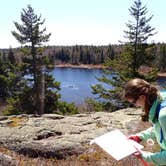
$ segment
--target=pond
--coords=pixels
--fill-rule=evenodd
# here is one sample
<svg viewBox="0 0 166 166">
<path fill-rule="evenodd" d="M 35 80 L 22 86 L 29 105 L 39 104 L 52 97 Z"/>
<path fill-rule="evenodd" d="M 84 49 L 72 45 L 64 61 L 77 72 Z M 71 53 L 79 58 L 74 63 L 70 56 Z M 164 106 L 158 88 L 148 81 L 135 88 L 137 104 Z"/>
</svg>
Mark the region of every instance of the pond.
<svg viewBox="0 0 166 166">
<path fill-rule="evenodd" d="M 98 97 L 94 95 L 93 96 L 91 86 L 102 82 L 100 82 L 95 78 L 100 77 L 101 77 L 103 73 L 102 69 L 97 69 L 79 68 L 59 68 L 57 67 L 51 71 L 51 73 L 56 80 L 57 81 L 61 82 L 61 90 L 60 92 L 62 101 L 73 102 L 77 105 L 79 105 L 83 104 L 86 98 L 93 98 Z M 105 88 L 107 85 L 103 83 L 102 83 Z"/>
</svg>

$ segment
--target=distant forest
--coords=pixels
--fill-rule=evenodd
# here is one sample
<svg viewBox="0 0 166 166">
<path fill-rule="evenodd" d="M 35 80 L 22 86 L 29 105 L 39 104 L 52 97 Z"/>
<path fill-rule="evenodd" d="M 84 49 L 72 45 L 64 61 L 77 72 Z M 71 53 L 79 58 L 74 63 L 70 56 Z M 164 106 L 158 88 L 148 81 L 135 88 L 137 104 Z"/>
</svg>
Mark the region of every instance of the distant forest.
<svg viewBox="0 0 166 166">
<path fill-rule="evenodd" d="M 126 48 L 126 45 L 118 45 L 98 46 L 92 46 L 77 45 L 73 46 L 48 46 L 40 49 L 42 49 L 40 56 L 42 56 L 46 58 L 49 64 L 55 65 L 58 64 L 67 63 L 75 65 L 85 64 L 89 64 L 94 65 L 103 64 L 106 59 L 108 58 L 113 59 L 117 57 L 122 53 L 123 53 L 125 48 Z M 149 44 L 146 51 L 147 56 L 148 56 L 148 54 L 150 59 L 153 55 L 153 60 L 151 64 L 153 68 L 153 65 L 159 69 L 161 71 L 166 71 L 166 44 L 160 43 L 157 44 Z M 8 49 L 1 49 L 0 52 L 0 56 L 3 62 L 4 61 L 8 61 L 12 62 L 14 61 L 17 63 L 21 63 L 24 56 L 25 51 L 23 51 L 23 47 L 21 52 L 19 48 L 10 48 Z"/>
<path fill-rule="evenodd" d="M 77 45 L 73 46 L 48 46 L 41 49 L 44 49 L 44 51 L 42 51 L 42 56 L 46 57 L 48 58 L 50 63 L 52 64 L 69 63 L 74 65 L 85 64 L 102 64 L 107 57 L 114 58 L 115 54 L 119 54 L 122 52 L 123 46 L 119 45 L 99 46 L 86 46 Z M 24 51 L 20 51 L 20 48 L 13 48 L 15 49 L 10 48 L 8 49 L 1 49 L 0 54 L 1 52 L 1 57 L 4 61 L 8 59 L 14 59 L 18 62 L 20 62 L 23 56 L 20 55 L 22 55 Z"/>
</svg>

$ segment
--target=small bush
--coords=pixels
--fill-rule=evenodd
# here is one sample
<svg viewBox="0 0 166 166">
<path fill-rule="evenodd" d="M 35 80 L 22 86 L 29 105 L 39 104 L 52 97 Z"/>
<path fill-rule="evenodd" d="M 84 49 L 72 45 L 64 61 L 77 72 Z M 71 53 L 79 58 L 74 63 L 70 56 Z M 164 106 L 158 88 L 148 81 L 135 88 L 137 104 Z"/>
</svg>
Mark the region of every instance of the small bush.
<svg viewBox="0 0 166 166">
<path fill-rule="evenodd" d="M 96 111 L 95 112 L 103 111 L 104 109 L 103 104 L 99 102 L 94 100 L 95 99 L 89 98 L 87 100 L 86 98 L 86 102 L 85 100 L 87 107 L 87 111 L 92 112 Z"/>
<path fill-rule="evenodd" d="M 75 105 L 74 103 L 68 103 L 63 101 L 59 101 L 58 104 L 58 113 L 65 115 L 71 115 L 79 113 L 78 109 Z"/>
<path fill-rule="evenodd" d="M 8 104 L 6 108 L 4 109 L 3 114 L 6 115 L 17 115 L 23 113 L 19 108 L 21 107 L 19 107 L 19 103 L 20 103 L 18 98 L 11 98 L 7 100 Z"/>
</svg>

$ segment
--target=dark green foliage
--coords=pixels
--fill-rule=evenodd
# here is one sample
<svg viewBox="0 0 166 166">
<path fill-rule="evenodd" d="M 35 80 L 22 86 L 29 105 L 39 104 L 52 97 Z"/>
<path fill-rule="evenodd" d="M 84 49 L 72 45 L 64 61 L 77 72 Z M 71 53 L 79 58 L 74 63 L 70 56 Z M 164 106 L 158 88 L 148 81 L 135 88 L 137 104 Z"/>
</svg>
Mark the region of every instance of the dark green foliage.
<svg viewBox="0 0 166 166">
<path fill-rule="evenodd" d="M 146 43 L 148 38 L 151 36 L 152 36 L 156 33 L 154 33 L 155 28 L 152 28 L 149 24 L 150 20 L 152 19 L 153 15 L 147 18 L 146 16 L 148 12 L 147 8 L 146 6 L 142 6 L 142 4 L 141 0 L 135 0 L 133 4 L 129 9 L 129 12 L 132 17 L 133 17 L 133 21 L 128 21 L 130 22 L 125 25 L 127 26 L 129 30 L 125 31 L 124 31 L 126 35 L 127 40 L 128 38 L 131 45 L 134 45 L 138 43 Z"/>
<path fill-rule="evenodd" d="M 108 110 L 112 110 L 113 111 L 119 108 L 123 108 L 124 107 L 123 103 L 124 104 L 121 99 L 123 87 L 123 84 L 131 78 L 133 78 L 133 75 L 131 67 L 130 54 L 124 53 L 117 57 L 113 60 L 112 61 L 109 57 L 105 62 L 106 69 L 105 69 L 103 77 L 99 78 L 98 79 L 98 80 L 107 84 L 107 88 L 104 87 L 100 84 L 93 86 L 92 85 L 93 94 L 98 94 L 99 96 L 99 98 L 103 98 L 107 107 Z"/>
<path fill-rule="evenodd" d="M 58 92 L 60 89 L 60 82 L 55 81 L 53 77 L 54 76 L 52 76 L 47 73 L 45 76 L 45 113 L 50 113 L 54 111 L 55 110 L 57 110 L 58 106 L 58 101 L 61 96 L 60 95 Z"/>
<path fill-rule="evenodd" d="M 59 62 L 66 63 L 70 63 L 74 65 L 85 64 L 92 64 L 96 65 L 99 64 L 104 63 L 104 61 L 107 57 L 112 56 L 113 58 L 114 54 L 119 54 L 119 49 L 117 45 L 114 45 L 114 48 L 112 45 L 106 46 L 81 46 L 75 45 L 77 46 L 60 46 L 48 47 L 49 53 L 48 57 L 55 63 Z M 116 47 L 116 52 L 115 50 Z"/>
<path fill-rule="evenodd" d="M 50 34 L 46 35 L 45 33 L 46 29 L 40 30 L 40 26 L 43 25 L 44 21 L 45 20 L 41 21 L 41 16 L 38 17 L 34 12 L 34 11 L 30 5 L 28 5 L 27 9 L 23 9 L 23 11 L 21 14 L 22 25 L 15 22 L 14 23 L 19 33 L 12 31 L 12 33 L 17 40 L 22 44 L 28 44 L 23 47 L 20 50 L 22 54 L 22 62 L 20 66 L 22 72 L 22 76 L 29 76 L 26 78 L 27 84 L 23 87 L 21 92 L 11 96 L 8 100 L 8 106 L 5 111 L 5 114 L 17 114 L 26 113 L 31 114 L 33 113 L 38 114 L 47 113 L 51 113 L 59 109 L 61 112 L 61 108 L 63 113 L 68 113 L 65 111 L 70 111 L 74 113 L 77 111 L 71 103 L 71 105 L 59 103 L 60 94 L 59 96 L 58 92 L 60 89 L 60 83 L 55 81 L 53 77 L 49 75 L 46 67 L 51 64 L 51 59 L 47 57 L 43 54 L 44 50 L 44 47 L 40 47 L 41 44 L 49 40 Z M 12 61 L 12 52 L 10 49 L 10 58 Z M 63 56 L 63 57 L 65 61 L 65 56 Z"/>
<path fill-rule="evenodd" d="M 11 64 L 15 64 L 16 62 L 16 61 L 13 50 L 11 49 L 13 48 L 9 48 L 8 59 Z"/>
<path fill-rule="evenodd" d="M 19 67 L 17 67 L 14 65 L 10 63 L 4 62 L 1 60 L 0 61 L 0 98 L 5 100 L 9 97 L 13 96 L 13 95 L 18 93 L 19 92 L 21 88 L 20 87 L 24 86 L 25 81 L 24 78 L 23 79 L 20 70 L 19 72 Z"/>
<path fill-rule="evenodd" d="M 34 9 L 29 5 L 28 4 L 27 9 L 23 9 L 23 11 L 21 13 L 21 18 L 22 24 L 20 24 L 16 22 L 14 22 L 15 26 L 19 32 L 19 33 L 12 31 L 13 36 L 22 44 L 27 44 L 29 43 L 32 47 L 32 45 L 35 46 L 40 45 L 44 42 L 46 42 L 48 41 L 51 34 L 45 34 L 46 30 L 46 28 L 45 28 L 41 30 L 39 29 L 41 25 L 43 25 L 45 21 L 46 20 L 41 20 L 41 16 L 42 15 L 38 16 L 34 13 Z M 34 49 L 33 51 L 35 51 Z"/>
<path fill-rule="evenodd" d="M 132 69 L 134 73 L 137 72 L 138 68 L 146 61 L 146 56 L 145 51 L 148 46 L 146 43 L 149 37 L 153 36 L 155 34 L 154 30 L 156 29 L 154 28 L 152 28 L 149 24 L 153 16 L 153 15 L 147 18 L 146 16 L 148 11 L 147 10 L 146 6 L 142 6 L 142 4 L 141 0 L 135 0 L 133 4 L 129 9 L 130 14 L 133 18 L 133 21 L 128 21 L 130 22 L 126 24 L 128 30 L 124 31 L 125 32 L 125 36 L 129 41 L 130 47 L 131 50 L 130 53 L 132 57 Z"/>
<path fill-rule="evenodd" d="M 109 58 L 113 60 L 115 56 L 115 52 L 113 47 L 110 45 L 109 46 L 107 51 L 108 55 L 108 59 Z"/>
<path fill-rule="evenodd" d="M 23 54 L 22 63 L 22 69 L 24 74 L 30 76 L 27 86 L 21 95 L 14 96 L 11 103 L 19 106 L 12 109 L 18 109 L 22 112 L 32 113 L 39 114 L 43 114 L 46 110 L 46 112 L 50 112 L 57 108 L 56 102 L 57 102 L 60 96 L 56 93 L 59 89 L 60 83 L 55 82 L 55 80 L 49 76 L 44 67 L 48 61 L 43 54 L 44 48 L 45 47 L 41 47 L 42 44 L 48 41 L 51 34 L 46 34 L 46 28 L 41 29 L 41 27 L 45 21 L 41 19 L 41 15 L 39 16 L 36 15 L 33 8 L 28 4 L 27 9 L 23 9 L 21 13 L 21 18 L 22 24 L 14 22 L 16 28 L 18 32 L 12 31 L 13 36 L 23 45 L 26 45 L 21 50 Z M 25 99 L 29 97 L 29 101 Z"/>
<path fill-rule="evenodd" d="M 94 112 L 104 111 L 105 110 L 103 104 L 91 98 L 87 98 L 89 99 L 86 99 L 85 103 L 86 101 L 86 108 L 88 112 L 92 112 L 96 111 Z"/>
<path fill-rule="evenodd" d="M 74 103 L 69 103 L 61 101 L 59 101 L 58 104 L 58 111 L 55 112 L 60 114 L 67 115 L 71 115 L 79 113 L 78 109 L 75 105 Z"/>
<path fill-rule="evenodd" d="M 35 108 L 34 105 L 34 98 L 32 94 L 33 94 L 32 92 L 32 88 L 30 88 L 26 87 L 22 92 L 22 93 L 19 94 L 12 97 L 7 100 L 8 104 L 7 108 L 4 110 L 4 114 L 6 115 L 19 114 L 23 114 L 23 113 L 27 114 L 31 114 L 35 113 L 33 112 Z"/>
<path fill-rule="evenodd" d="M 8 115 L 17 114 L 22 114 L 24 113 L 29 114 L 33 114 L 35 109 L 35 102 L 34 104 L 35 99 L 33 94 L 33 90 L 30 86 L 26 86 L 22 91 L 22 92 L 18 94 L 11 97 L 7 100 L 8 104 L 8 105 L 5 111 L 4 110 L 4 114 Z M 60 96 L 57 92 L 60 88 L 60 83 L 58 82 L 53 81 L 53 80 L 52 76 L 47 75 L 46 82 L 49 84 L 45 84 L 46 89 L 45 92 L 44 109 L 44 113 L 51 113 L 56 110 L 57 110 L 58 106 L 58 100 L 60 97 Z M 56 90 L 56 92 L 54 91 L 52 90 Z M 42 103 L 40 103 L 41 105 L 42 107 Z M 53 89 L 50 89 L 51 88 Z"/>
<path fill-rule="evenodd" d="M 122 53 L 117 55 L 112 53 L 110 57 L 106 59 L 105 64 L 106 68 L 105 75 L 101 78 L 99 78 L 100 81 L 105 83 L 108 84 L 109 88 L 105 88 L 100 85 L 97 85 L 92 87 L 94 95 L 95 94 L 99 94 L 99 97 L 104 99 L 107 103 L 112 109 L 112 110 L 126 106 L 127 102 L 126 104 L 121 98 L 124 84 L 129 80 L 136 77 L 143 78 L 149 81 L 154 81 L 156 78 L 157 70 L 155 67 L 154 70 L 149 62 L 155 57 L 153 55 L 149 54 L 148 54 L 147 50 L 149 46 L 146 42 L 149 37 L 154 35 L 156 33 L 153 33 L 154 29 L 149 25 L 149 21 L 153 18 L 152 17 L 151 15 L 148 19 L 144 16 L 147 14 L 147 10 L 146 6 L 142 7 L 142 4 L 140 0 L 136 0 L 129 10 L 130 14 L 133 18 L 133 21 L 129 21 L 129 22 L 130 23 L 126 24 L 129 30 L 125 31 L 124 31 L 126 35 L 125 37 L 129 40 L 125 44 L 125 48 L 122 52 Z M 151 70 L 147 73 L 140 73 L 139 68 L 143 65 L 145 65 L 151 67 Z M 109 75 L 113 76 L 110 78 L 107 76 Z"/>
<path fill-rule="evenodd" d="M 160 47 L 160 51 L 159 64 L 159 68 L 162 72 L 166 72 L 166 45 L 165 44 L 161 44 Z"/>
</svg>

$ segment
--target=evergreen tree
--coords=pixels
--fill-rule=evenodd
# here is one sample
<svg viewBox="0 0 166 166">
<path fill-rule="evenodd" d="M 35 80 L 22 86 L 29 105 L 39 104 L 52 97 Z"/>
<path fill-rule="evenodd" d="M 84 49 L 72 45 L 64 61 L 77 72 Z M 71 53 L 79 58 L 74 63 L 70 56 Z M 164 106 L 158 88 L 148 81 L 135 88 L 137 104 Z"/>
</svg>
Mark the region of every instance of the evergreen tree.
<svg viewBox="0 0 166 166">
<path fill-rule="evenodd" d="M 23 77 L 22 79 L 22 75 L 18 67 L 8 62 L 5 62 L 0 59 L 0 98 L 4 100 L 5 100 L 11 97 L 16 94 L 20 93 L 21 89 L 25 86 L 25 81 Z"/>
<path fill-rule="evenodd" d="M 102 49 L 101 53 L 100 58 L 101 56 L 99 63 L 102 63 L 103 65 L 104 61 L 104 54 Z"/>
<path fill-rule="evenodd" d="M 84 54 L 82 46 L 80 46 L 80 57 L 79 62 L 82 63 L 83 63 L 83 55 L 84 57 L 83 53 Z"/>
<path fill-rule="evenodd" d="M 113 60 L 115 56 L 114 48 L 110 45 L 109 44 L 107 52 L 108 56 L 111 60 Z"/>
<path fill-rule="evenodd" d="M 5 51 L 3 49 L 2 56 L 2 62 L 7 62 L 8 60 L 7 59 L 7 55 Z"/>
<path fill-rule="evenodd" d="M 160 49 L 160 55 L 159 59 L 160 57 L 159 62 L 159 67 L 162 72 L 165 72 L 166 70 L 166 45 L 165 44 L 161 44 Z"/>
<path fill-rule="evenodd" d="M 15 64 L 16 62 L 15 58 L 14 53 L 11 47 L 9 48 L 8 59 L 11 64 Z"/>
<path fill-rule="evenodd" d="M 47 95 L 48 94 L 45 93 L 50 91 L 45 89 L 41 89 L 41 87 L 44 88 L 47 83 L 45 80 L 44 63 L 42 55 L 43 49 L 44 48 L 41 48 L 42 44 L 48 41 L 51 34 L 46 34 L 46 28 L 41 29 L 41 26 L 45 23 L 45 19 L 41 20 L 41 14 L 40 16 L 36 15 L 33 8 L 29 5 L 28 4 L 27 9 L 23 9 L 21 13 L 21 18 L 22 24 L 20 24 L 16 22 L 14 22 L 15 28 L 16 26 L 17 31 L 12 31 L 13 36 L 25 47 L 22 49 L 26 55 L 25 59 L 27 64 L 24 70 L 29 72 L 25 74 L 28 74 L 32 76 L 32 79 L 28 79 L 31 81 L 30 85 L 33 86 L 32 89 L 29 86 L 29 93 L 31 101 L 31 109 L 33 109 L 33 113 L 34 112 L 38 114 L 42 114 L 44 110 L 41 106 L 42 105 L 43 105 L 45 101 L 44 100 Z M 43 90 L 47 91 L 43 93 Z"/>
<path fill-rule="evenodd" d="M 153 36 L 155 34 L 154 30 L 156 29 L 149 25 L 149 23 L 153 17 L 153 15 L 147 18 L 146 16 L 148 12 L 147 8 L 146 6 L 142 6 L 141 0 L 135 0 L 133 5 L 129 8 L 130 15 L 132 16 L 133 20 L 129 20 L 128 23 L 126 23 L 128 30 L 125 30 L 125 36 L 123 37 L 127 38 L 128 42 L 127 42 L 130 46 L 130 51 L 132 63 L 132 71 L 135 75 L 136 74 L 138 69 L 146 60 L 146 56 L 145 49 L 146 49 L 148 45 L 146 44 L 149 37 Z"/>
<path fill-rule="evenodd" d="M 156 33 L 153 33 L 154 29 L 149 25 L 149 21 L 151 20 L 153 16 L 151 16 L 147 19 L 146 17 L 147 11 L 146 5 L 142 7 L 142 4 L 140 0 L 135 0 L 134 3 L 129 10 L 130 14 L 133 18 L 133 21 L 129 21 L 129 22 L 130 23 L 126 24 L 129 29 L 128 31 L 124 31 L 128 40 L 125 44 L 125 48 L 123 50 L 121 54 L 118 54 L 114 56 L 112 56 L 106 59 L 105 64 L 107 68 L 105 72 L 105 75 L 101 78 L 99 78 L 99 81 L 103 82 L 109 85 L 109 90 L 107 86 L 107 89 L 103 87 L 99 84 L 92 87 L 93 91 L 94 94 L 98 94 L 100 98 L 104 98 L 104 100 L 107 104 L 106 103 L 107 107 L 109 105 L 112 109 L 113 110 L 117 109 L 117 108 L 125 106 L 125 104 L 121 99 L 121 93 L 123 89 L 123 84 L 130 79 L 137 77 L 147 79 L 150 81 L 154 80 L 156 77 L 156 70 L 153 70 L 146 75 L 141 75 L 138 70 L 140 66 L 147 62 L 146 52 L 147 46 L 148 48 L 147 40 L 149 37 L 154 35 Z M 106 76 L 109 75 L 111 76 Z"/>
</svg>

